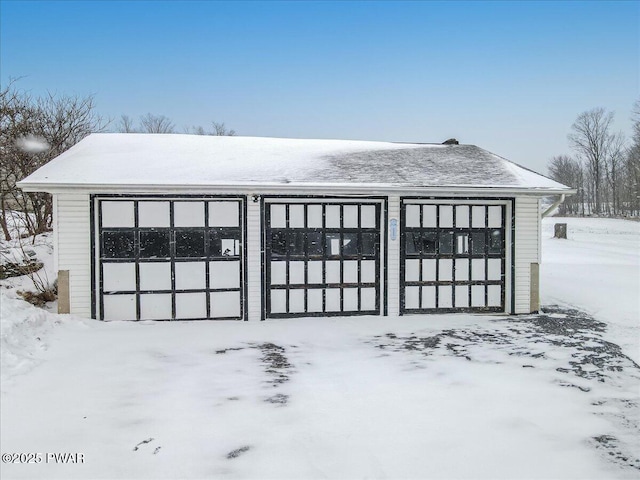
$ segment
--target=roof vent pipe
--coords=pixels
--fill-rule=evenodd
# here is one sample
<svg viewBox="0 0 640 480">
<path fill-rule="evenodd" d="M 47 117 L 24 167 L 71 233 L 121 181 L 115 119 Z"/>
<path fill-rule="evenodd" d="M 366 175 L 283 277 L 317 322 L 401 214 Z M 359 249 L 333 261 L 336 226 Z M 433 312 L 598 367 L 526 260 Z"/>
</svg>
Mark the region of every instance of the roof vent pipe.
<svg viewBox="0 0 640 480">
<path fill-rule="evenodd" d="M 448 139 L 441 144 L 445 145 L 457 145 L 459 144 L 458 140 L 454 138 L 449 138 L 451 139 Z"/>
</svg>

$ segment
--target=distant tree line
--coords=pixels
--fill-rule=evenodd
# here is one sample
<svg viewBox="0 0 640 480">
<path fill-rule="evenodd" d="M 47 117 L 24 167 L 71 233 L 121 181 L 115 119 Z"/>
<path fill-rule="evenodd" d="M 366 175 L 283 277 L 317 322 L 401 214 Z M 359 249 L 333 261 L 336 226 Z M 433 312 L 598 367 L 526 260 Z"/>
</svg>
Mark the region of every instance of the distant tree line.
<svg viewBox="0 0 640 480">
<path fill-rule="evenodd" d="M 640 216 L 640 101 L 635 103 L 632 115 L 632 138 L 628 142 L 622 133 L 613 131 L 614 113 L 598 107 L 581 113 L 572 125 L 568 139 L 574 155 L 561 155 L 553 157 L 548 164 L 549 175 L 555 180 L 577 190 L 577 194 L 566 198 L 565 202 L 559 206 L 559 214 L 567 215 Z"/>
<path fill-rule="evenodd" d="M 167 117 L 163 115 L 156 115 L 149 113 L 140 117 L 137 126 L 134 122 L 128 115 L 122 115 L 116 125 L 116 131 L 123 133 L 157 133 L 168 134 L 177 133 L 173 122 Z M 212 121 L 209 131 L 201 126 L 194 126 L 185 128 L 183 133 L 201 135 L 224 136 L 232 136 L 236 135 L 235 130 L 227 128 L 224 123 Z"/>
<path fill-rule="evenodd" d="M 94 96 L 62 95 L 48 93 L 43 96 L 35 96 L 18 88 L 15 79 L 9 81 L 6 86 L 0 88 L 0 230 L 6 240 L 10 240 L 13 234 L 9 217 L 12 211 L 21 212 L 20 219 L 29 236 L 51 230 L 53 217 L 52 196 L 46 193 L 24 192 L 15 184 L 71 147 L 91 133 L 107 131 L 112 120 L 102 118 L 96 111 Z M 126 115 L 122 115 L 115 129 L 120 132 L 176 133 L 174 123 L 166 116 L 149 114 L 141 116 L 137 125 Z M 212 122 L 209 129 L 199 126 L 185 129 L 185 133 L 204 135 L 236 135 L 235 131 L 227 128 L 224 123 Z"/>
</svg>

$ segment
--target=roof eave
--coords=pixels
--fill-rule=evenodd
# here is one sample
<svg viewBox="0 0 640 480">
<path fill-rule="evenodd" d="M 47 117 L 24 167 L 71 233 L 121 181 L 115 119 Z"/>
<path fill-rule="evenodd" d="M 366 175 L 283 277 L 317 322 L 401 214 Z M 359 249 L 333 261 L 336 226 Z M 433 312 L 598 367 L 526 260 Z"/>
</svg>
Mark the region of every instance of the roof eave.
<svg viewBox="0 0 640 480">
<path fill-rule="evenodd" d="M 487 194 L 492 196 L 503 195 L 528 195 L 543 196 L 564 194 L 571 195 L 576 193 L 575 189 L 567 188 L 500 186 L 479 186 L 457 185 L 431 186 L 375 184 L 286 183 L 268 183 L 190 184 L 97 184 L 18 182 L 17 186 L 26 192 L 45 192 L 53 194 L 70 193 L 82 194 L 101 193 L 165 193 L 169 191 L 179 193 L 243 192 L 252 193 L 256 192 L 261 194 L 305 191 L 311 193 L 342 192 L 346 194 L 370 194 L 391 193 L 410 194 L 414 193 L 423 194 L 441 194 L 445 192 L 450 195 L 479 194 Z"/>
</svg>

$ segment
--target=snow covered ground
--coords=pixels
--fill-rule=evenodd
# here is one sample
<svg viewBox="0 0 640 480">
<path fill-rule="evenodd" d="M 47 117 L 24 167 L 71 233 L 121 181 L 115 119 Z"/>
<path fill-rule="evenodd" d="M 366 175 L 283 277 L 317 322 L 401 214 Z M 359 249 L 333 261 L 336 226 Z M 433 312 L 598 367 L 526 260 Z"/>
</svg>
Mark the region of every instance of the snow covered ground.
<svg viewBox="0 0 640 480">
<path fill-rule="evenodd" d="M 108 323 L 51 314 L 18 301 L 12 288 L 1 291 L 2 327 L 1 444 L 3 453 L 42 453 L 40 464 L 3 463 L 0 472 L 2 478 L 459 478 L 479 479 L 554 478 L 570 479 L 640 478 L 640 368 L 633 362 L 640 342 L 638 296 L 640 224 L 621 220 L 569 219 L 569 241 L 551 239 L 554 218 L 544 220 L 542 284 L 545 314 L 514 317 L 460 315 L 418 316 L 394 318 L 303 319 L 248 323 L 244 322 Z M 60 464 L 46 453 L 83 453 L 83 463 Z"/>
</svg>

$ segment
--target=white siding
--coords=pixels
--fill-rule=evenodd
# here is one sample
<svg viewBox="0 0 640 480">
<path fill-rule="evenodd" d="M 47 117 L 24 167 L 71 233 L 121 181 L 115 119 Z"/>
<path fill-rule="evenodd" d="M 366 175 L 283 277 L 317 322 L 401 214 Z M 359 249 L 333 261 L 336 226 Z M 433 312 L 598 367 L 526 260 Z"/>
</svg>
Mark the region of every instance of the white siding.
<svg viewBox="0 0 640 480">
<path fill-rule="evenodd" d="M 399 315 L 400 307 L 399 302 L 400 282 L 400 278 L 399 274 L 400 270 L 400 198 L 396 196 L 390 196 L 388 199 L 388 211 L 389 225 L 387 225 L 388 264 L 387 262 L 388 272 L 387 294 L 388 296 L 388 313 L 391 317 Z M 397 220 L 396 233 L 396 239 L 392 241 L 390 224 L 393 219 Z"/>
<path fill-rule="evenodd" d="M 535 197 L 517 197 L 515 201 L 515 313 L 530 313 L 530 264 L 540 262 L 540 228 L 539 199 Z"/>
<path fill-rule="evenodd" d="M 70 313 L 78 316 L 89 317 L 91 313 L 91 253 L 90 220 L 90 201 L 88 195 L 59 194 L 54 197 L 57 215 L 55 221 L 55 252 L 58 270 L 69 270 Z"/>
<path fill-rule="evenodd" d="M 249 321 L 257 321 L 261 320 L 262 303 L 262 267 L 261 244 L 261 215 L 259 202 L 253 202 L 251 196 L 248 196 L 247 201 L 247 267 L 246 265 L 247 277 L 248 297 L 246 301 L 248 318 Z"/>
</svg>

